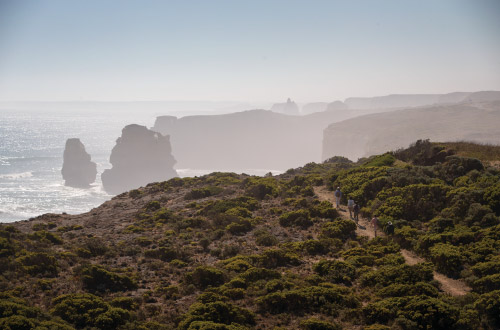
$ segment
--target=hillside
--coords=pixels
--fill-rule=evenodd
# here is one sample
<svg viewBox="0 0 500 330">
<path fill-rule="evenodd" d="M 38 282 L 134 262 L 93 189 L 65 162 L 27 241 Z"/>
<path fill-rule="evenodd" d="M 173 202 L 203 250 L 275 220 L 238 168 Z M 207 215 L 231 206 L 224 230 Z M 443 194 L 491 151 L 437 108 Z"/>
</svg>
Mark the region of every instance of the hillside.
<svg viewBox="0 0 500 330">
<path fill-rule="evenodd" d="M 494 329 L 500 327 L 500 203 L 500 171 L 486 167 L 477 159 L 456 156 L 444 147 L 421 141 L 409 148 L 356 163 L 337 157 L 324 164 L 312 163 L 279 176 L 257 177 L 227 173 L 215 173 L 197 178 L 173 179 L 121 194 L 89 212 L 81 215 L 50 214 L 0 227 L 0 328 L 5 329 L 221 329 L 412 329 Z M 342 186 L 344 204 L 348 195 L 362 205 L 363 219 L 378 214 L 382 231 L 390 219 L 395 225 L 395 235 L 373 237 L 371 228 L 359 228 L 349 219 L 344 206 L 339 211 L 332 207 L 327 189 Z M 454 292 L 447 285 L 453 281 L 463 286 Z"/>
<path fill-rule="evenodd" d="M 354 159 L 404 147 L 418 139 L 430 139 L 434 141 L 469 141 L 483 143 L 500 144 L 500 101 L 479 103 L 434 106 L 381 113 L 362 116 L 329 125 L 324 131 L 323 140 L 323 159 L 338 155 Z"/>
<path fill-rule="evenodd" d="M 500 91 L 481 91 L 479 92 L 457 92 L 445 94 L 398 94 L 374 97 L 357 97 L 347 98 L 344 103 L 351 109 L 379 109 L 402 108 L 420 107 L 425 106 L 435 105 L 454 104 L 463 102 L 467 103 L 471 103 L 492 101 L 496 101 L 500 100 Z"/>
</svg>

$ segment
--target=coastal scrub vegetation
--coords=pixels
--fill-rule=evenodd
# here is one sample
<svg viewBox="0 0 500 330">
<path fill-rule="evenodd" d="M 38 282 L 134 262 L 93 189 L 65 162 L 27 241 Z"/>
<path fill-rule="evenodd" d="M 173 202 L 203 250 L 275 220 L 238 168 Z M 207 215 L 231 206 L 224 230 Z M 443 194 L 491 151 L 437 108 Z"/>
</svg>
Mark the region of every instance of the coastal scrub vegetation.
<svg viewBox="0 0 500 330">
<path fill-rule="evenodd" d="M 353 162 L 341 157 L 333 157 L 322 164 L 310 163 L 277 176 L 256 177 L 231 173 L 214 173 L 200 177 L 168 180 L 130 191 L 83 215 L 48 214 L 26 221 L 0 225 L 0 329 L 68 330 L 73 329 L 161 330 L 166 329 L 204 330 L 283 329 L 327 330 L 350 329 L 496 329 L 500 326 L 500 170 L 492 165 L 500 159 L 500 148 L 462 143 L 447 144 L 419 141 L 408 148 Z M 363 217 L 377 216 L 384 231 L 389 220 L 395 225 L 395 234 L 371 239 L 357 235 L 355 222 L 342 217 L 330 202 L 320 200 L 314 189 L 322 186 L 342 189 L 344 205 L 348 196 L 361 204 Z M 472 289 L 468 294 L 457 296 L 448 294 L 433 277 L 435 271 L 464 282 Z M 400 249 L 408 249 L 424 261 L 410 265 L 405 262 Z"/>
</svg>

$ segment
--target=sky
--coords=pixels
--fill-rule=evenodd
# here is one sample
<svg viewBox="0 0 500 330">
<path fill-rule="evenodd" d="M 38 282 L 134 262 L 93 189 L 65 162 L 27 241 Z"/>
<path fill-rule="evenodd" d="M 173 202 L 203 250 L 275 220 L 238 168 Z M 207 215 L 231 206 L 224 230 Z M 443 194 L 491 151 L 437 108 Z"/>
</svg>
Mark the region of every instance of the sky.
<svg viewBox="0 0 500 330">
<path fill-rule="evenodd" d="M 306 1 L 282 0 L 185 0 L 181 1 L 125 0 L 0 0 L 0 101 L 160 101 L 164 100 L 265 102 L 282 101 L 289 97 L 298 102 L 332 101 L 349 97 L 395 94 L 443 93 L 458 91 L 500 90 L 500 0 L 386 0 Z"/>
</svg>

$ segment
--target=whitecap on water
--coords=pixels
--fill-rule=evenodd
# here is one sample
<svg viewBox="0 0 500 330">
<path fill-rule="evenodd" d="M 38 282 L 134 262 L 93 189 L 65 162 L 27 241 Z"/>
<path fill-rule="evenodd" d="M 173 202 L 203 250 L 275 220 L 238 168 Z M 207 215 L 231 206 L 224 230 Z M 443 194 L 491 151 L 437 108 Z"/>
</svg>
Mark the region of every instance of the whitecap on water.
<svg viewBox="0 0 500 330">
<path fill-rule="evenodd" d="M 0 175 L 0 179 L 18 179 L 31 177 L 33 176 L 33 172 L 29 171 L 28 172 L 14 173 L 4 174 Z"/>
</svg>

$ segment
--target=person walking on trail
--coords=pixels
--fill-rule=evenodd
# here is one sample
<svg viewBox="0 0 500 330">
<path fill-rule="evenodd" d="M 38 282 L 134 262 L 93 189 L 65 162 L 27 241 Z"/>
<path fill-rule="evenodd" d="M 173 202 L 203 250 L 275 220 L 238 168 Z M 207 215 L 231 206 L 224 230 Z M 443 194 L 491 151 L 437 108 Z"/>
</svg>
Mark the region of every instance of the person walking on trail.
<svg viewBox="0 0 500 330">
<path fill-rule="evenodd" d="M 394 226 L 390 220 L 387 224 L 386 231 L 387 229 L 387 234 L 389 235 L 393 235 L 394 233 Z"/>
<path fill-rule="evenodd" d="M 379 219 L 375 216 L 374 216 L 371 221 L 371 223 L 374 229 L 374 236 L 377 237 L 377 228 L 379 224 Z"/>
<path fill-rule="evenodd" d="M 355 223 L 358 224 L 359 220 L 360 205 L 356 203 L 355 203 L 353 207 L 354 219 Z"/>
<path fill-rule="evenodd" d="M 353 219 L 353 214 L 352 214 L 354 209 L 354 205 L 355 203 L 353 199 L 351 198 L 353 197 L 349 197 L 348 200 L 347 204 L 350 216 L 350 219 Z"/>
<path fill-rule="evenodd" d="M 336 202 L 336 208 L 339 208 L 340 206 L 340 202 L 342 195 L 342 191 L 341 193 L 340 187 L 337 187 L 336 191 L 334 193 L 335 198 Z"/>
</svg>

